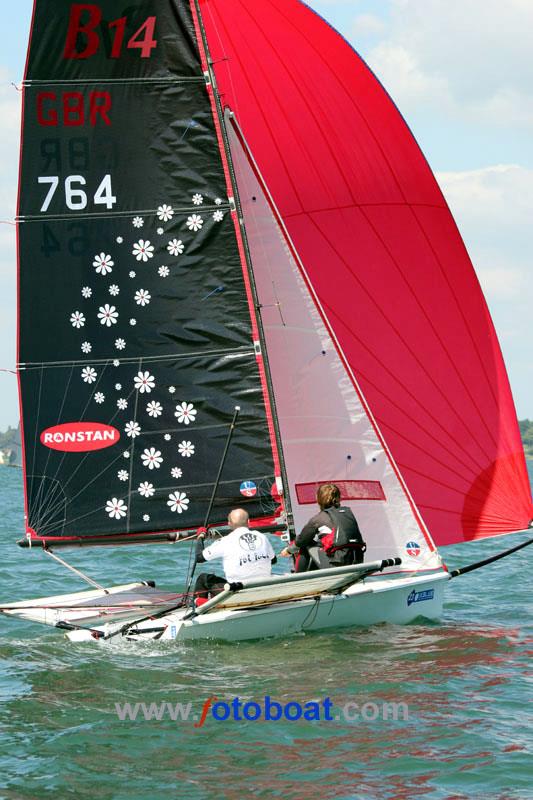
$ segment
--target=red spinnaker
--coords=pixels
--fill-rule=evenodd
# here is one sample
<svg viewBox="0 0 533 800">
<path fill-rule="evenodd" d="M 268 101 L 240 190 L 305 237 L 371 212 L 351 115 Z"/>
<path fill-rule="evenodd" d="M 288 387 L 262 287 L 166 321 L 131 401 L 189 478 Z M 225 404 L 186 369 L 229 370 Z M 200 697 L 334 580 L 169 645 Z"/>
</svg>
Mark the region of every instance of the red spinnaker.
<svg viewBox="0 0 533 800">
<path fill-rule="evenodd" d="M 199 0 L 223 104 L 233 109 L 345 354 L 358 379 L 396 461 L 436 543 L 442 545 L 525 529 L 533 516 L 530 489 L 512 396 L 497 337 L 473 267 L 445 200 L 417 144 L 393 102 L 365 64 L 337 32 L 298 0 Z"/>
</svg>

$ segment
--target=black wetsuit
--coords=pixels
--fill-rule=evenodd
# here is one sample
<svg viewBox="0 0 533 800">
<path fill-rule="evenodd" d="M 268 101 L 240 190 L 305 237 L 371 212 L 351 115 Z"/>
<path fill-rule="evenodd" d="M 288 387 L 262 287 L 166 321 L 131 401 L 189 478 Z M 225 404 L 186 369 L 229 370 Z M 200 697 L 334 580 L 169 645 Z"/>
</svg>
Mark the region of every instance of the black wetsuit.
<svg viewBox="0 0 533 800">
<path fill-rule="evenodd" d="M 342 526 L 347 539 L 354 540 L 359 544 L 356 548 L 349 547 L 338 550 L 330 556 L 326 555 L 324 551 L 320 548 L 321 567 L 330 567 L 361 563 L 363 559 L 365 546 L 357 521 L 349 507 L 340 506 L 322 510 L 308 521 L 293 543 L 300 549 L 296 562 L 296 572 L 302 572 L 313 568 L 308 549 L 318 544 L 322 535 L 319 530 L 322 525 L 332 529 Z"/>
</svg>

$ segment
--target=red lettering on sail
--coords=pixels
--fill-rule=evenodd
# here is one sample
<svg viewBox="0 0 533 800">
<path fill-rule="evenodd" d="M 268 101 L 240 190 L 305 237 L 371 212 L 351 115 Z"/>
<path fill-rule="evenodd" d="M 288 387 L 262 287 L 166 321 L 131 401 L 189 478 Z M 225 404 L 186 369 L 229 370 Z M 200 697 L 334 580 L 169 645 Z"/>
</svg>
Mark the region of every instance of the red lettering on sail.
<svg viewBox="0 0 533 800">
<path fill-rule="evenodd" d="M 41 433 L 40 440 L 43 445 L 51 449 L 66 452 L 86 452 L 100 450 L 117 444 L 120 439 L 120 432 L 115 428 L 105 424 L 93 422 L 74 422 L 65 423 L 48 428 Z"/>
<path fill-rule="evenodd" d="M 98 50 L 100 43 L 100 39 L 96 29 L 102 18 L 102 11 L 96 4 L 72 4 L 65 46 L 64 58 L 69 59 L 85 59 L 94 55 Z M 83 35 L 84 48 L 79 51 L 75 48 L 80 34 Z M 85 21 L 81 22 L 84 15 Z"/>
<path fill-rule="evenodd" d="M 96 126 L 99 120 L 106 125 L 112 125 L 109 113 L 112 106 L 111 94 L 107 91 L 95 91 L 88 92 L 87 98 L 80 92 L 63 92 L 60 96 L 60 101 L 56 92 L 46 91 L 39 92 L 36 97 L 36 104 L 37 118 L 39 125 L 44 126 L 56 127 L 61 124 L 68 127 L 75 126 L 84 126 L 88 120 L 92 127 Z M 57 111 L 61 106 L 61 116 Z"/>
</svg>

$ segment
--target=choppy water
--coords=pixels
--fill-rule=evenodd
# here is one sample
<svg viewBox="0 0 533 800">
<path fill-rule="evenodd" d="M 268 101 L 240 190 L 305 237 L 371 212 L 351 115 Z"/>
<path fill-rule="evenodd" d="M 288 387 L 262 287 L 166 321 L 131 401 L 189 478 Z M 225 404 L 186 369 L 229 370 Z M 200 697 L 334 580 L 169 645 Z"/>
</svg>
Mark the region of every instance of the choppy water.
<svg viewBox="0 0 533 800">
<path fill-rule="evenodd" d="M 385 798 L 479 798 L 504 800 L 533 797 L 527 701 L 531 701 L 531 656 L 533 649 L 531 621 L 531 554 L 528 550 L 449 584 L 443 623 L 301 635 L 284 640 L 234 644 L 70 644 L 52 629 L 0 618 L 0 798 L 91 798 L 121 800 L 173 798 L 318 798 L 341 800 Z M 215 695 L 221 700 L 257 701 L 268 695 L 279 702 L 319 700 L 328 696 L 337 703 L 372 703 L 368 716 L 385 701 L 407 703 L 409 719 L 365 721 L 216 721 L 209 717 L 201 729 L 188 722 L 118 720 L 114 703 L 190 702 L 198 713 L 207 697 Z M 0 522 L 0 599 L 11 600 L 82 588 L 78 580 L 41 554 L 22 551 L 13 544 L 22 529 L 20 472 L 0 467 L 2 510 Z M 171 589 L 183 580 L 187 559 L 175 548 L 163 547 L 68 553 L 71 561 L 104 583 L 150 578 Z M 473 561 L 511 545 L 519 536 L 447 549 L 442 552 L 450 567 Z"/>
</svg>

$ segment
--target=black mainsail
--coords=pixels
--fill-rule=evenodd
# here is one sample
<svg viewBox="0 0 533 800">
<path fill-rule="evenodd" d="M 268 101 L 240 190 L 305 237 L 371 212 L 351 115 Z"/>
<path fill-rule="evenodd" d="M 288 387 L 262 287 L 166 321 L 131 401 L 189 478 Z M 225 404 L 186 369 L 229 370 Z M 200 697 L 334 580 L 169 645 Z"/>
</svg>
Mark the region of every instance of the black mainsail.
<svg viewBox="0 0 533 800">
<path fill-rule="evenodd" d="M 223 522 L 231 506 L 245 505 L 253 519 L 271 523 L 280 512 L 280 468 L 259 333 L 232 188 L 208 72 L 203 69 L 191 10 L 187 2 L 121 2 L 75 3 L 36 3 L 24 85 L 24 112 L 19 205 L 19 362 L 24 451 L 27 537 L 41 543 L 148 541 L 168 532 L 202 525 L 236 404 L 242 409 L 215 500 L 212 522 Z"/>
</svg>

